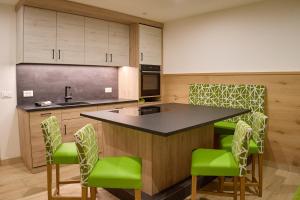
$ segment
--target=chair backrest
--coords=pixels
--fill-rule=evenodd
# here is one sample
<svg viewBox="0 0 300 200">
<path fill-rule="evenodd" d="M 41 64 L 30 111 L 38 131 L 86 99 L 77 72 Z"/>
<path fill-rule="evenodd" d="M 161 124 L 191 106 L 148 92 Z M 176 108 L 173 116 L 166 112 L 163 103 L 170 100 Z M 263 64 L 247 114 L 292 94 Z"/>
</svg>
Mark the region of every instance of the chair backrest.
<svg viewBox="0 0 300 200">
<path fill-rule="evenodd" d="M 41 122 L 41 126 L 43 134 L 44 141 L 46 149 L 46 158 L 47 164 L 53 164 L 53 156 L 55 152 L 61 144 L 62 143 L 62 139 L 60 127 L 59 123 L 56 117 L 54 116 L 52 116 L 48 118 Z"/>
<path fill-rule="evenodd" d="M 245 175 L 247 171 L 247 160 L 249 148 L 249 142 L 251 137 L 252 131 L 251 127 L 245 122 L 240 120 L 237 124 L 233 138 L 232 145 L 232 153 L 235 159 L 235 160 L 239 166 L 240 172 L 240 176 Z"/>
<path fill-rule="evenodd" d="M 264 148 L 265 134 L 266 126 L 267 116 L 266 116 L 262 113 L 258 112 L 254 112 L 252 118 L 252 130 L 253 128 L 252 139 L 254 140 L 258 147 L 258 151 L 260 154 L 264 153 Z"/>
<path fill-rule="evenodd" d="M 81 185 L 87 185 L 88 178 L 97 161 L 98 161 L 98 149 L 97 140 L 94 128 L 91 124 L 88 124 L 82 128 L 75 133 L 74 135 L 78 153 L 80 165 Z"/>
<path fill-rule="evenodd" d="M 199 105 L 220 107 L 231 108 L 235 108 L 250 109 L 251 113 L 249 113 L 236 117 L 226 120 L 227 121 L 237 123 L 240 119 L 250 124 L 252 120 L 252 112 L 259 112 L 264 113 L 265 98 L 265 94 L 266 90 L 265 86 L 259 85 L 237 85 L 215 84 L 191 84 L 189 91 L 189 100 L 190 104 Z"/>
</svg>

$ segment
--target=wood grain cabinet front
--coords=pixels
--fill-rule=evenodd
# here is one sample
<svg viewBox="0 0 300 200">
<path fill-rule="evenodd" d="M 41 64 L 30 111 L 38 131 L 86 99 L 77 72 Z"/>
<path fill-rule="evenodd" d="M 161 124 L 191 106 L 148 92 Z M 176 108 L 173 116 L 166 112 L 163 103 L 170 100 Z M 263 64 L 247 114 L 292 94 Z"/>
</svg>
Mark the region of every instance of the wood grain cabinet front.
<svg viewBox="0 0 300 200">
<path fill-rule="evenodd" d="M 32 163 L 32 167 L 37 167 L 41 166 L 46 165 L 45 152 L 45 147 L 42 130 L 40 125 L 43 120 L 51 116 L 56 116 L 60 124 L 61 120 L 61 111 L 59 110 L 50 110 L 48 111 L 34 112 L 30 113 L 30 135 L 31 147 Z"/>
<path fill-rule="evenodd" d="M 84 117 L 80 116 L 80 113 L 85 112 L 91 112 L 99 110 L 122 108 L 132 106 L 137 106 L 137 102 L 134 103 L 124 103 L 114 104 L 99 106 L 93 106 L 73 108 L 31 112 L 27 112 L 20 108 L 18 110 L 19 127 L 20 143 L 21 155 L 24 162 L 27 168 L 33 173 L 41 171 L 46 164 L 45 153 L 45 147 L 42 130 L 40 125 L 43 120 L 51 116 L 56 116 L 60 124 L 62 137 L 63 142 L 74 142 L 74 133 L 84 126 L 89 123 L 92 124 L 95 129 L 97 137 L 97 141 L 99 146 L 99 153 L 103 152 L 102 122 L 94 120 Z"/>
</svg>

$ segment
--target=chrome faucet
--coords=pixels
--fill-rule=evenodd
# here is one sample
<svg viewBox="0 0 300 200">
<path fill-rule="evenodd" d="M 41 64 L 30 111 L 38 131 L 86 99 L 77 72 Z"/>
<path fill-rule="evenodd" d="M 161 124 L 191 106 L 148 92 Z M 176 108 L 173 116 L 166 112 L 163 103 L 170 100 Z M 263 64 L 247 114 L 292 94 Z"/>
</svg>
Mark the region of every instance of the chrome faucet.
<svg viewBox="0 0 300 200">
<path fill-rule="evenodd" d="M 72 93 L 68 94 L 68 90 L 69 92 L 71 90 L 71 86 L 65 86 L 65 97 L 64 98 L 66 103 L 70 100 L 72 99 Z"/>
</svg>

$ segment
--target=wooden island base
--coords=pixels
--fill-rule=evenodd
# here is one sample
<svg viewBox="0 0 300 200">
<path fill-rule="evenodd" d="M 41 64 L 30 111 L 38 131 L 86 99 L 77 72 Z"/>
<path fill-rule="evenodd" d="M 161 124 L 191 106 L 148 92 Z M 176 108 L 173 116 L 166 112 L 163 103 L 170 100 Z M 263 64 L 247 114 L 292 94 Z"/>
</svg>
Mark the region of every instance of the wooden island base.
<svg viewBox="0 0 300 200">
<path fill-rule="evenodd" d="M 137 156 L 142 158 L 142 162 L 143 189 L 144 195 L 150 199 L 167 199 L 165 198 L 158 198 L 161 192 L 167 192 L 179 190 L 186 191 L 182 189 L 190 187 L 189 179 L 190 175 L 191 160 L 192 150 L 199 148 L 213 148 L 213 125 L 209 125 L 196 128 L 192 128 L 167 137 L 157 135 L 138 130 L 125 127 L 110 123 L 106 122 L 102 123 L 103 129 L 103 156 L 119 156 L 130 155 Z M 122 191 L 118 190 L 108 190 L 117 196 Z M 191 192 L 185 192 L 187 197 Z M 124 193 L 121 199 L 125 199 Z"/>
</svg>

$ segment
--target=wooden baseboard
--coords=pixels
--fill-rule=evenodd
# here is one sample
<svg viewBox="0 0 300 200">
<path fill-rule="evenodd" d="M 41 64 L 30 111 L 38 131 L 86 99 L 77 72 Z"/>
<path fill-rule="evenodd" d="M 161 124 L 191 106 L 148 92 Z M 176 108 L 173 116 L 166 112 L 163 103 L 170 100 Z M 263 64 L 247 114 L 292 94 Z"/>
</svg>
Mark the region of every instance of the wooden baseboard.
<svg viewBox="0 0 300 200">
<path fill-rule="evenodd" d="M 2 166 L 14 164 L 22 162 L 22 161 L 21 157 L 15 157 L 17 158 L 13 158 L 2 160 L 0 160 L 0 166 Z"/>
</svg>

